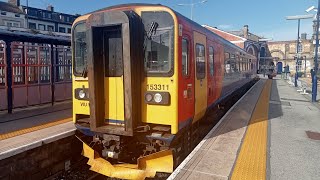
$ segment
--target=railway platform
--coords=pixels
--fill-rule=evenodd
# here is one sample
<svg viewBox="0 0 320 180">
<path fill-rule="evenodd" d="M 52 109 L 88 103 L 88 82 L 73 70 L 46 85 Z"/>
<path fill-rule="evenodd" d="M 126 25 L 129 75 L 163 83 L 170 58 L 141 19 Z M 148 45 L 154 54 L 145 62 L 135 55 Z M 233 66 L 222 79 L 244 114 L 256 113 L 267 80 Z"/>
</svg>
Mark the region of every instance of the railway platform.
<svg viewBox="0 0 320 180">
<path fill-rule="evenodd" d="M 43 177 L 48 177 L 48 174 L 53 173 L 64 168 L 64 164 L 66 160 L 70 163 L 70 159 L 74 156 L 70 146 L 74 146 L 74 143 L 78 143 L 73 135 L 75 134 L 75 128 L 72 122 L 72 113 L 71 102 L 65 102 L 50 106 L 37 106 L 22 110 L 17 110 L 12 114 L 0 114 L 0 170 L 0 179 L 14 179 L 24 177 L 39 179 Z M 82 146 L 79 142 L 79 148 Z"/>
<path fill-rule="evenodd" d="M 320 108 L 319 103 L 312 103 L 308 97 L 299 93 L 296 88 L 292 87 L 288 82 L 279 77 L 272 80 L 261 79 L 228 111 L 220 121 L 176 169 L 168 179 L 279 179 L 319 179 L 320 175 L 320 156 L 319 152 L 320 146 Z"/>
</svg>

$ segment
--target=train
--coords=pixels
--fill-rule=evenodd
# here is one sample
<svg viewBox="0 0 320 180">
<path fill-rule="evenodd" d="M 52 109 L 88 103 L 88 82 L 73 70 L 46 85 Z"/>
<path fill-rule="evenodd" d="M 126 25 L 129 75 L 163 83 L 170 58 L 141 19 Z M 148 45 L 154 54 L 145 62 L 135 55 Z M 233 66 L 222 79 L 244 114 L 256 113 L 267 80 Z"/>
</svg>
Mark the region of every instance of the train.
<svg viewBox="0 0 320 180">
<path fill-rule="evenodd" d="M 73 122 L 82 135 L 79 139 L 83 142 L 83 155 L 89 158 L 88 162 L 92 170 L 110 177 L 129 179 L 142 179 L 155 176 L 157 172 L 172 172 L 178 161 L 182 152 L 190 152 L 199 131 L 199 123 L 206 118 L 206 114 L 232 93 L 253 79 L 256 73 L 257 61 L 256 57 L 207 29 L 170 8 L 159 4 L 125 4 L 104 8 L 84 15 L 77 18 L 72 27 L 73 78 Z"/>
</svg>

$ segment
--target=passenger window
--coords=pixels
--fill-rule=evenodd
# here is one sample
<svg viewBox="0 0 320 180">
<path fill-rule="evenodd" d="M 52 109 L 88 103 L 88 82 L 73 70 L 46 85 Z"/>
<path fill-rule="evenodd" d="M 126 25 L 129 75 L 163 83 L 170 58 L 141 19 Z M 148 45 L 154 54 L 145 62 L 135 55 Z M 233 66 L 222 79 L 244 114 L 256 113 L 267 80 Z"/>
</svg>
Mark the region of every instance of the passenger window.
<svg viewBox="0 0 320 180">
<path fill-rule="evenodd" d="M 205 49 L 204 45 L 200 44 L 196 44 L 196 73 L 197 79 L 204 79 L 205 77 L 205 72 L 206 74 L 205 67 Z"/>
<path fill-rule="evenodd" d="M 227 74 L 231 73 L 231 69 L 230 58 L 230 53 L 226 52 L 225 55 L 225 73 Z"/>
<path fill-rule="evenodd" d="M 210 46 L 209 49 L 209 67 L 210 75 L 213 76 L 214 74 L 214 51 L 213 47 Z"/>
<path fill-rule="evenodd" d="M 189 74 L 189 65 L 190 67 L 189 62 L 189 43 L 187 39 L 183 38 L 182 41 L 182 75 L 184 76 L 188 76 Z"/>
</svg>

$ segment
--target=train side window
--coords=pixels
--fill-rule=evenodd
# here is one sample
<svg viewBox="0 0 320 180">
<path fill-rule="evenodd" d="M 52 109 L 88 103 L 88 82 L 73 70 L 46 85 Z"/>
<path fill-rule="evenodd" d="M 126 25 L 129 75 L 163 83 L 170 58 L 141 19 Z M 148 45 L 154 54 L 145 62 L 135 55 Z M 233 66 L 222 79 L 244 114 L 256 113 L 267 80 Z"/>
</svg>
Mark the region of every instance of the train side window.
<svg viewBox="0 0 320 180">
<path fill-rule="evenodd" d="M 204 45 L 200 44 L 196 44 L 196 73 L 197 79 L 204 79 L 205 77 L 205 72 L 206 74 L 205 68 L 206 70 L 205 63 L 205 49 Z"/>
<path fill-rule="evenodd" d="M 214 74 L 214 48 L 210 46 L 209 49 L 209 67 L 210 75 L 213 76 Z"/>
<path fill-rule="evenodd" d="M 187 38 L 183 38 L 182 41 L 182 75 L 184 76 L 188 76 L 189 74 L 190 69 L 189 66 L 190 68 L 189 55 L 189 42 Z"/>
<path fill-rule="evenodd" d="M 225 53 L 225 73 L 227 74 L 231 73 L 231 69 L 230 58 L 230 53 L 226 52 Z"/>
</svg>

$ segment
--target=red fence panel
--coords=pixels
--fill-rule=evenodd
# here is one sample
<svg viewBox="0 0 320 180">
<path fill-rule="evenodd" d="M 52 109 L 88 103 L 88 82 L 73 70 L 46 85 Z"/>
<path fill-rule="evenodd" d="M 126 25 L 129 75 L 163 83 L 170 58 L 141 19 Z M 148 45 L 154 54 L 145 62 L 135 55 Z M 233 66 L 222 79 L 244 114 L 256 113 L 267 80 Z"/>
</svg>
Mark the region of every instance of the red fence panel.
<svg viewBox="0 0 320 180">
<path fill-rule="evenodd" d="M 72 59 L 72 55 L 70 47 L 63 46 L 59 46 L 54 48 L 54 57 L 55 61 L 54 68 L 54 77 L 55 75 L 54 82 L 54 97 L 55 101 L 62 101 L 67 100 L 72 98 L 72 80 L 71 82 L 72 74 L 71 63 Z"/>
<path fill-rule="evenodd" d="M 1 41 L 0 42 L 0 110 L 6 110 L 8 106 L 7 103 L 7 79 L 6 75 L 7 73 L 6 56 L 6 46 L 5 42 Z"/>
<path fill-rule="evenodd" d="M 30 43 L 15 43 L 11 45 L 12 51 L 12 72 L 13 82 L 12 86 L 13 92 L 13 108 L 22 107 L 32 105 L 36 105 L 46 103 L 50 103 L 52 98 L 51 79 L 51 47 L 45 44 L 43 45 L 34 45 Z"/>
<path fill-rule="evenodd" d="M 15 42 L 11 44 L 11 54 L 12 60 L 11 58 L 12 68 L 12 84 L 13 104 L 13 108 L 22 107 L 23 107 L 27 106 L 28 102 L 27 101 L 28 97 L 27 96 L 26 75 L 26 71 L 25 52 L 25 48 L 23 44 L 19 42 Z"/>
<path fill-rule="evenodd" d="M 52 82 L 51 77 L 51 47 L 47 46 L 41 46 L 43 47 L 39 47 L 39 52 L 40 58 L 39 62 L 40 64 L 39 66 L 40 70 L 39 74 L 40 74 L 40 98 L 40 103 L 50 103 L 52 100 L 51 95 L 52 97 L 52 93 L 51 84 Z"/>
</svg>

